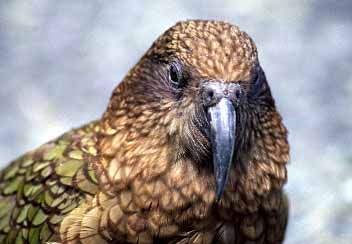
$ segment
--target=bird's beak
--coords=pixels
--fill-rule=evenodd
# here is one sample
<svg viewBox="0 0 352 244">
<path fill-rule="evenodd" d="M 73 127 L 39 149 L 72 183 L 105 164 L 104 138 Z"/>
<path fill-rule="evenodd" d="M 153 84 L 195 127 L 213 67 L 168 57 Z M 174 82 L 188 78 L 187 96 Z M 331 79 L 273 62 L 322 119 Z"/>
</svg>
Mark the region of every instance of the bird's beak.
<svg viewBox="0 0 352 244">
<path fill-rule="evenodd" d="M 236 121 L 236 117 L 235 108 L 233 104 L 229 98 L 223 97 L 214 105 L 208 108 L 208 117 L 209 115 L 211 129 L 210 130 L 211 143 L 213 152 L 213 163 L 215 175 L 216 183 L 216 200 L 219 201 L 225 188 L 233 159 L 235 141 Z"/>
</svg>

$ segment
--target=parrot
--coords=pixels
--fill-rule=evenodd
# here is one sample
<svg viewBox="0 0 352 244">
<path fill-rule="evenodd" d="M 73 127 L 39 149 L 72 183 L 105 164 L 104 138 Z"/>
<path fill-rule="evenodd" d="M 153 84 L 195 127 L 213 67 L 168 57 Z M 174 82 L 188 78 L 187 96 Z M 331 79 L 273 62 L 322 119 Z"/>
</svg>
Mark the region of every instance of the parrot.
<svg viewBox="0 0 352 244">
<path fill-rule="evenodd" d="M 283 186 L 287 183 L 287 165 L 289 161 L 288 132 L 278 111 L 263 69 L 260 65 L 256 45 L 250 36 L 235 25 L 224 21 L 208 20 L 186 20 L 178 22 L 163 33 L 151 46 L 113 91 L 106 109 L 98 119 L 69 131 L 34 150 L 26 153 L 8 164 L 0 172 L 0 243 L 7 244 L 128 244 L 280 244 L 284 242 L 289 212 L 289 201 Z"/>
</svg>

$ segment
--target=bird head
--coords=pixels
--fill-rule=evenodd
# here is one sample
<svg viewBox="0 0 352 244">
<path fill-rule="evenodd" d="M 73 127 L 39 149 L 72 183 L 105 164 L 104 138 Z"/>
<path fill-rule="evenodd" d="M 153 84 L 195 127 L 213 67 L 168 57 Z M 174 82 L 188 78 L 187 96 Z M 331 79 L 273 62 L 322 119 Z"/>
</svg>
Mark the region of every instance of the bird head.
<svg viewBox="0 0 352 244">
<path fill-rule="evenodd" d="M 286 131 L 277 112 L 265 75 L 259 63 L 255 44 L 251 38 L 237 27 L 224 22 L 199 20 L 179 22 L 168 30 L 155 41 L 152 46 L 116 89 L 110 104 L 109 110 L 114 112 L 119 111 L 128 115 L 130 129 L 137 128 L 136 132 L 139 137 L 151 138 L 162 140 L 173 148 L 169 150 L 169 160 L 175 164 L 181 161 L 191 162 L 200 171 L 205 171 L 213 175 L 216 199 L 220 200 L 232 171 L 241 178 L 241 170 L 245 171 L 249 164 L 258 169 L 269 178 L 276 174 L 282 179 L 286 178 L 286 170 L 281 166 L 288 161 L 288 146 L 286 138 Z M 256 177 L 247 169 L 247 178 Z"/>
</svg>

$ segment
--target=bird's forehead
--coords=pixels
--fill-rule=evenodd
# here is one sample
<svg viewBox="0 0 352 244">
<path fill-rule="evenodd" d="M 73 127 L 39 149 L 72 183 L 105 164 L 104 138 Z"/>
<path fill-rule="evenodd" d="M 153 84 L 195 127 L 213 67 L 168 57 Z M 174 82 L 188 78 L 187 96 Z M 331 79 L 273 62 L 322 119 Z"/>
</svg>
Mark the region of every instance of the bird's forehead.
<svg viewBox="0 0 352 244">
<path fill-rule="evenodd" d="M 160 45 L 163 50 L 172 54 L 198 72 L 203 77 L 228 81 L 245 80 L 249 79 L 251 70 L 257 63 L 257 51 L 254 43 L 248 35 L 237 27 L 228 23 L 215 21 L 187 21 L 179 23 L 172 27 L 157 41 L 156 46 Z"/>
</svg>

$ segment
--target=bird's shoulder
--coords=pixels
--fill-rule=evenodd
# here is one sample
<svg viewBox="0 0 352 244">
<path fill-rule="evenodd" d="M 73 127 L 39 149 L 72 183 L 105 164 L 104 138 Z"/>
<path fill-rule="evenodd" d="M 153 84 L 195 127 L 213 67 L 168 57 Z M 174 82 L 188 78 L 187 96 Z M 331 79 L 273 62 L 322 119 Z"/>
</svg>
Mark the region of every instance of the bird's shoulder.
<svg viewBox="0 0 352 244">
<path fill-rule="evenodd" d="M 85 198 L 96 193 L 97 189 L 97 181 L 91 163 L 97 154 L 96 143 L 99 126 L 98 122 L 92 122 L 77 129 L 74 129 L 28 153 L 11 162 L 7 167 L 0 172 L 0 243 L 36 243 L 41 243 L 48 240 L 55 240 L 62 219 L 70 212 L 83 202 Z"/>
</svg>

